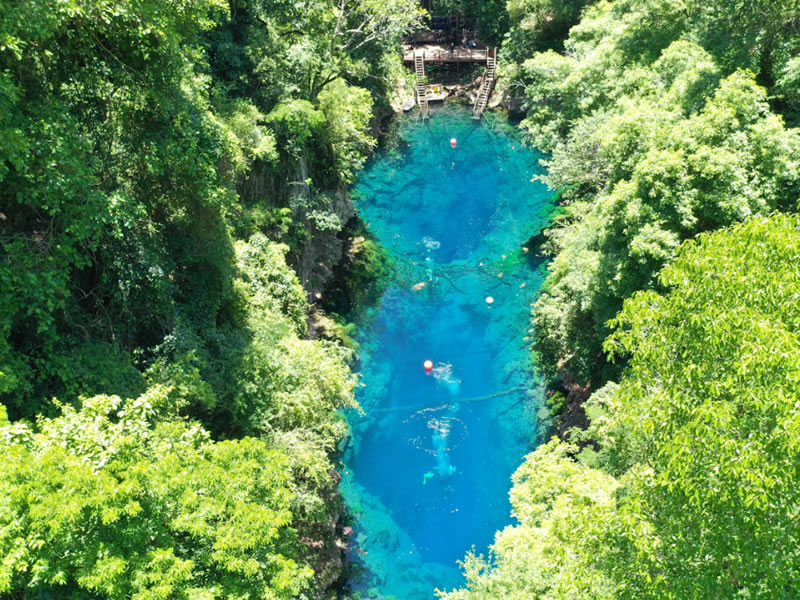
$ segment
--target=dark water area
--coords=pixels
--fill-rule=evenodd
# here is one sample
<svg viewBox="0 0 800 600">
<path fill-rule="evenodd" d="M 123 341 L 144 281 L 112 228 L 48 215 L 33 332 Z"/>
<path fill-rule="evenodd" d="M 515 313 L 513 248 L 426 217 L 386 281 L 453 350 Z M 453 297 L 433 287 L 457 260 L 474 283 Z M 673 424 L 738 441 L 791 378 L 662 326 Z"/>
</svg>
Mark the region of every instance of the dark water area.
<svg viewBox="0 0 800 600">
<path fill-rule="evenodd" d="M 511 523 L 509 500 L 510 476 L 532 448 L 536 435 L 536 413 L 541 404 L 541 390 L 533 379 L 527 337 L 531 302 L 544 277 L 544 265 L 527 250 L 525 243 L 545 226 L 552 209 L 552 194 L 532 177 L 542 172 L 540 154 L 521 145 L 512 128 L 498 119 L 475 122 L 467 110 L 447 107 L 424 122 L 408 117 L 401 122 L 399 147 L 381 153 L 364 169 L 354 191 L 356 207 L 368 228 L 396 258 L 396 275 L 379 303 L 360 323 L 361 384 L 357 396 L 366 414 L 348 414 L 354 435 L 344 450 L 342 493 L 356 519 L 352 557 L 364 572 L 351 583 L 362 598 L 433 599 L 435 587 L 451 589 L 464 581 L 456 563 L 474 546 L 476 552 L 486 553 L 496 531 Z M 422 366 L 427 359 L 435 365 L 429 372 Z"/>
</svg>

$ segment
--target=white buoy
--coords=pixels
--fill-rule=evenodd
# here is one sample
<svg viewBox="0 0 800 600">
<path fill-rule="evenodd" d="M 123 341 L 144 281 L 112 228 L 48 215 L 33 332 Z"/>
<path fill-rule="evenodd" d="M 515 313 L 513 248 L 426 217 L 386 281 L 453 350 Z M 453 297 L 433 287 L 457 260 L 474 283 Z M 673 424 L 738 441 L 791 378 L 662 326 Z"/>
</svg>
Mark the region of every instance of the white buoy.
<svg viewBox="0 0 800 600">
<path fill-rule="evenodd" d="M 494 300 L 493 297 L 489 296 L 487 296 L 485 300 L 487 304 L 488 305 L 489 305 L 493 304 Z"/>
</svg>

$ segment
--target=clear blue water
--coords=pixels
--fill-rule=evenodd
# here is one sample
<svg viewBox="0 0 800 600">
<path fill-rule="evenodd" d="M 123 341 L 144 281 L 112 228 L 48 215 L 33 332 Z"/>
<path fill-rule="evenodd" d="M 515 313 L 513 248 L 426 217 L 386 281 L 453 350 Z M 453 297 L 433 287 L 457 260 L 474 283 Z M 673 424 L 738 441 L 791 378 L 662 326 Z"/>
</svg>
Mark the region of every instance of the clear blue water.
<svg viewBox="0 0 800 600">
<path fill-rule="evenodd" d="M 457 564 L 472 547 L 485 554 L 495 531 L 510 523 L 508 495 L 511 474 L 532 446 L 541 394 L 532 378 L 527 338 L 530 304 L 543 279 L 543 265 L 528 253 L 525 243 L 547 223 L 552 195 L 531 177 L 541 172 L 540 154 L 521 145 L 510 128 L 495 117 L 490 124 L 473 121 L 467 110 L 446 108 L 424 122 L 408 117 L 401 123 L 399 148 L 379 154 L 364 170 L 354 191 L 357 209 L 371 232 L 391 251 L 397 262 L 396 275 L 380 302 L 360 324 L 361 383 L 357 396 L 366 414 L 349 414 L 353 435 L 344 452 L 342 492 L 356 519 L 353 556 L 365 572 L 352 583 L 362 598 L 431 599 L 435 587 L 451 589 L 463 582 Z M 427 359 L 436 365 L 430 374 L 422 366 Z M 450 138 L 458 139 L 456 149 L 451 148 Z"/>
</svg>

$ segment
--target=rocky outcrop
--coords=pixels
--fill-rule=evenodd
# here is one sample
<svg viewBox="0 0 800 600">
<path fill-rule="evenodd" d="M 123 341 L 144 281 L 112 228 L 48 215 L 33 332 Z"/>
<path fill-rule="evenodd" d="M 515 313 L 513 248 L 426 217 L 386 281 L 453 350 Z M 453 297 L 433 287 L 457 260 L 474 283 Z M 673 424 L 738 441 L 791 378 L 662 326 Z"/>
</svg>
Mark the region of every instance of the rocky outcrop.
<svg viewBox="0 0 800 600">
<path fill-rule="evenodd" d="M 344 225 L 356 214 L 349 193 L 345 188 L 324 192 L 313 192 L 309 184 L 311 176 L 306 156 L 302 155 L 294 162 L 292 175 L 288 177 L 277 174 L 266 164 L 257 162 L 238 186 L 241 199 L 248 205 L 256 205 L 266 210 L 290 208 L 292 221 L 304 229 L 306 233 L 290 249 L 287 260 L 298 276 L 311 302 L 316 299 L 333 276 L 334 267 L 343 259 L 345 241 L 342 232 Z M 319 219 L 318 215 L 324 215 L 324 219 Z"/>
<path fill-rule="evenodd" d="M 292 265 L 309 297 L 312 301 L 320 296 L 325 285 L 332 279 L 334 267 L 342 261 L 344 249 L 344 240 L 341 234 L 345 224 L 356 214 L 349 193 L 345 188 L 324 194 L 325 204 L 321 209 L 333 216 L 340 226 L 321 228 L 314 219 L 309 219 L 308 208 L 317 204 L 307 183 L 311 179 L 305 155 L 298 160 L 296 176 L 290 191 L 290 206 L 295 220 L 305 224 L 309 234 L 308 239 L 292 250 L 290 258 Z"/>
<path fill-rule="evenodd" d="M 342 230 L 319 230 L 313 223 L 308 226 L 310 238 L 293 251 L 290 257 L 291 263 L 309 297 L 312 301 L 320 298 L 322 291 L 333 278 L 335 267 L 343 260 L 346 242 Z M 349 193 L 345 191 L 340 191 L 333 194 L 332 212 L 336 215 L 343 225 L 356 214 Z"/>
<path fill-rule="evenodd" d="M 314 571 L 314 582 L 308 593 L 317 600 L 336 599 L 339 590 L 344 586 L 346 575 L 346 557 L 352 529 L 345 524 L 346 513 L 338 487 L 341 478 L 338 472 L 333 469 L 329 471 L 330 483 L 321 493 L 327 510 L 327 520 L 299 524 L 300 542 L 308 549 L 309 565 Z"/>
</svg>

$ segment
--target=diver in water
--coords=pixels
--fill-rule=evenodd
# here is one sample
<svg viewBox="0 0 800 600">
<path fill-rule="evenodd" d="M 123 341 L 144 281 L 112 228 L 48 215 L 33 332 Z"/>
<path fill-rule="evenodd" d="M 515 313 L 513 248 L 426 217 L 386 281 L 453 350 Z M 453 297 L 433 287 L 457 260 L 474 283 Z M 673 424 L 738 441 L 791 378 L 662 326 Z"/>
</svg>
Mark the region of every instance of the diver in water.
<svg viewBox="0 0 800 600">
<path fill-rule="evenodd" d="M 448 446 L 450 430 L 450 423 L 437 419 L 433 419 L 428 423 L 428 427 L 433 430 L 432 441 L 436 463 L 432 470 L 427 472 L 423 476 L 423 485 L 427 484 L 428 480 L 438 476 L 441 481 L 445 482 L 454 476 L 456 472 L 456 468 L 450 461 L 450 455 L 448 451 Z M 446 489 L 451 488 L 448 485 Z"/>
<path fill-rule="evenodd" d="M 459 404 L 455 402 L 447 406 L 447 412 L 441 417 L 436 417 L 428 419 L 426 425 L 431 432 L 431 438 L 432 453 L 436 458 L 436 463 L 432 469 L 423 474 L 423 485 L 427 484 L 429 480 L 437 476 L 444 483 L 446 493 L 452 492 L 453 488 L 447 482 L 453 478 L 457 471 L 456 467 L 451 462 L 450 449 L 453 444 L 452 435 L 454 425 L 463 427 L 463 423 L 454 416 L 459 411 Z M 451 396 L 455 397 L 459 395 L 460 380 L 454 377 L 452 364 L 440 363 L 431 369 L 431 371 L 438 384 L 444 385 Z M 455 446 L 460 442 L 456 441 Z"/>
<path fill-rule="evenodd" d="M 434 434 L 433 435 L 433 445 L 436 452 L 437 461 L 434 470 L 439 477 L 446 480 L 455 474 L 456 470 L 455 466 L 450 462 L 450 455 L 447 448 L 450 429 L 449 423 L 445 423 L 439 422 Z"/>
<path fill-rule="evenodd" d="M 432 436 L 432 444 L 436 461 L 434 468 L 423 475 L 423 484 L 433 477 L 438 476 L 441 481 L 445 482 L 449 480 L 455 475 L 457 470 L 455 466 L 451 463 L 449 450 L 452 422 L 448 419 L 441 419 L 433 418 L 428 423 L 428 427 L 433 431 Z M 446 490 L 452 491 L 451 486 L 447 486 Z"/>
</svg>

